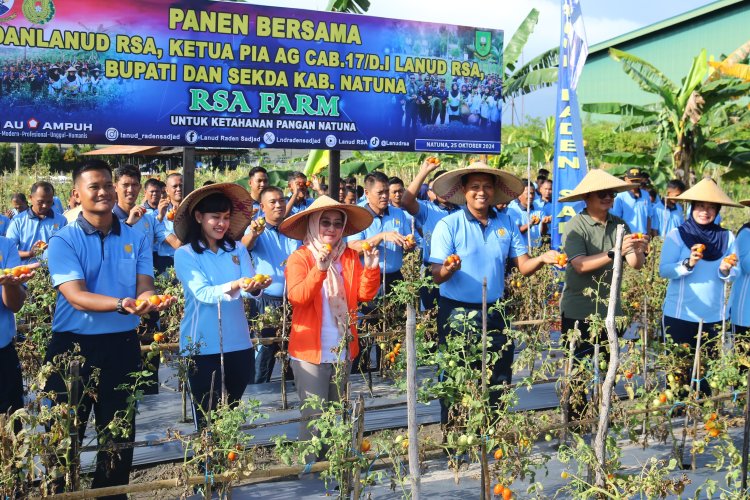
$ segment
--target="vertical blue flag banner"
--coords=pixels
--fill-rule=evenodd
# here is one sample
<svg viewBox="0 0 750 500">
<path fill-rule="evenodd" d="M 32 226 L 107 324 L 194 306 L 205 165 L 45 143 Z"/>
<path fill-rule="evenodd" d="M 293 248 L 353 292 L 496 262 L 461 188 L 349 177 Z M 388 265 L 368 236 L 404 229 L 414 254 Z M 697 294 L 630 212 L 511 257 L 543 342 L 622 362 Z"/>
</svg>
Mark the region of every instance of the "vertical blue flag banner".
<svg viewBox="0 0 750 500">
<path fill-rule="evenodd" d="M 587 166 L 583 144 L 582 129 L 576 87 L 586 59 L 588 51 L 579 0 L 562 0 L 562 6 L 559 77 L 558 81 L 556 115 L 556 128 L 553 182 L 552 248 L 561 249 L 565 223 L 583 208 L 583 202 L 558 202 L 559 198 L 566 195 L 577 186 L 587 172 Z"/>
<path fill-rule="evenodd" d="M 247 3 L 204 0 L 139 0 L 117 1 L 65 0 L 0 0 L 0 141 L 212 147 L 330 149 L 496 153 L 500 151 L 503 31 L 499 30 L 256 5 Z"/>
</svg>

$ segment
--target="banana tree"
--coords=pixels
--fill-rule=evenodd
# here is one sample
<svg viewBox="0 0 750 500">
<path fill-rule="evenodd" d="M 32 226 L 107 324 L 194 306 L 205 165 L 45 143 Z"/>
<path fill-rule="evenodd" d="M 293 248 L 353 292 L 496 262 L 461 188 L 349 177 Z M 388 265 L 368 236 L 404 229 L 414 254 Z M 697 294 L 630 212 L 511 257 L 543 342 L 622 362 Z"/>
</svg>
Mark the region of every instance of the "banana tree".
<svg viewBox="0 0 750 500">
<path fill-rule="evenodd" d="M 750 83 L 737 78 L 714 75 L 714 71 L 709 66 L 705 49 L 694 59 L 689 72 L 679 86 L 671 80 L 652 64 L 629 53 L 612 48 L 610 52 L 611 57 L 622 63 L 624 71 L 645 91 L 659 97 L 657 102 L 645 105 L 637 105 L 626 103 L 589 103 L 582 106 L 583 110 L 591 113 L 620 115 L 623 119 L 617 130 L 622 131 L 652 127 L 657 131 L 659 145 L 653 155 L 634 155 L 618 152 L 605 156 L 604 161 L 644 165 L 649 163 L 656 171 L 663 172 L 671 166 L 671 174 L 689 182 L 691 169 L 696 170 L 698 175 L 710 163 L 729 166 L 728 177 L 750 175 L 750 165 L 746 152 L 750 142 L 733 139 L 732 132 L 748 122 L 748 108 L 737 104 L 737 99 L 749 95 Z"/>
</svg>

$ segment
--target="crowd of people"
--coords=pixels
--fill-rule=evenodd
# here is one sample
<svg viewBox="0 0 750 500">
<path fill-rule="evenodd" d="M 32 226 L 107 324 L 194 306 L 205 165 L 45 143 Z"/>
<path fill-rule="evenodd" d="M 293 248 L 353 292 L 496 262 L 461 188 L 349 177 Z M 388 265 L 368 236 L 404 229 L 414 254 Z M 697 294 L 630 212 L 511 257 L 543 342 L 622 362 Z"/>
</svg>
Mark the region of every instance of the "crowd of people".
<svg viewBox="0 0 750 500">
<path fill-rule="evenodd" d="M 101 93 L 109 81 L 104 75 L 100 65 L 83 61 L 77 61 L 61 60 L 57 62 L 26 60 L 19 60 L 12 62 L 6 62 L 0 66 L 0 95 L 10 95 L 16 93 L 25 95 L 38 96 L 46 95 L 59 98 Z"/>
<path fill-rule="evenodd" d="M 12 196 L 13 209 L 0 219 L 0 267 L 22 271 L 1 274 L 0 330 L 1 409 L 13 411 L 23 406 L 22 376 L 14 344 L 16 314 L 25 300 L 25 284 L 42 264 L 48 267 L 57 296 L 48 360 L 77 346 L 87 362 L 80 376 L 84 385 L 98 368 L 97 399 L 83 399 L 82 427 L 93 408 L 99 440 L 131 442 L 135 434 L 108 436 L 108 423 L 127 406 L 127 394 L 119 389 L 141 365 L 140 343 L 150 343 L 159 327 L 159 313 L 172 306 L 176 299 L 155 294 L 154 277 L 173 267 L 184 292 L 185 308 L 180 328 L 180 351 L 193 360 L 188 379 L 196 426 L 203 429 L 209 413 L 223 398 L 236 405 L 248 384 L 269 382 L 280 345 L 275 342 L 252 342 L 277 333 L 257 331 L 246 320 L 288 303 L 293 311 L 287 349 L 300 402 L 316 396 L 327 402 L 342 397 L 342 373 L 372 370 L 369 348 L 380 349 L 358 339 L 359 313 L 373 310 L 379 298 L 401 279 L 405 254 L 418 251 L 424 272 L 439 286 L 421 291 L 422 309 L 436 309 L 439 343 L 454 335 L 477 335 L 480 315 L 465 315 L 482 309 L 482 281 L 487 281 L 487 303 L 503 299 L 507 272 L 514 266 L 526 277 L 547 266 L 560 264 L 561 252 L 538 249 L 548 241 L 552 216 L 552 182 L 547 171 L 540 171 L 535 183 L 481 163 L 446 171 L 436 157 L 428 157 L 410 182 L 375 171 L 366 175 L 360 187 L 355 177 L 343 179 L 335 199 L 325 194 L 334 189 L 295 171 L 284 189 L 269 184 L 267 171 L 260 166 L 250 170 L 247 190 L 234 183 L 208 183 L 185 196 L 182 174 L 170 172 L 164 182 L 151 178 L 142 183 L 140 170 L 128 164 L 112 169 L 100 159 L 83 163 L 73 171 L 73 190 L 65 213 L 51 183 L 34 182 L 27 197 L 21 192 Z M 668 183 L 664 199 L 650 187 L 646 173 L 634 168 L 621 179 L 594 169 L 560 201 L 581 202 L 585 206 L 566 225 L 563 249 L 567 263 L 560 307 L 563 332 L 576 327 L 584 334 L 574 353 L 580 361 L 590 355 L 596 340 L 587 335 L 591 314 L 604 315 L 600 299 L 607 299 L 615 255 L 616 226 L 626 229 L 621 251 L 625 264 L 638 270 L 644 264 L 653 236 L 664 240 L 659 273 L 670 281 L 663 307 L 664 334 L 695 347 L 699 324 L 713 336 L 723 320 L 730 319 L 736 332 L 745 334 L 750 326 L 750 223 L 742 227 L 736 236 L 716 223 L 722 206 L 750 206 L 750 200 L 735 203 L 709 178 L 688 189 L 676 179 Z M 504 384 L 511 384 L 514 349 L 506 334 L 505 312 L 499 307 L 489 311 L 490 348 L 499 355 L 490 370 L 491 402 L 497 402 Z M 103 451 L 98 455 L 93 487 L 127 483 L 133 449 L 125 449 L 113 458 Z M 47 384 L 64 402 L 67 394 L 62 378 L 52 376 Z M 722 309 L 724 284 L 733 283 L 728 307 Z M 449 420 L 449 403 L 441 400 L 441 422 Z M 299 437 L 309 437 L 313 431 L 303 418 Z M 580 403 L 570 408 L 573 418 L 584 410 Z M 456 315 L 475 319 L 457 326 Z M 301 416 L 311 418 L 316 410 L 304 408 Z M 585 292 L 596 288 L 598 299 Z"/>
<path fill-rule="evenodd" d="M 484 127 L 497 126 L 501 120 L 503 102 L 501 80 L 494 74 L 485 75 L 484 78 L 465 78 L 461 76 L 453 77 L 447 82 L 445 77 L 415 73 L 408 76 L 405 96 L 397 102 L 396 115 L 398 124 L 408 129 L 416 130 L 418 126 L 443 125 L 458 122 L 463 124 Z"/>
</svg>

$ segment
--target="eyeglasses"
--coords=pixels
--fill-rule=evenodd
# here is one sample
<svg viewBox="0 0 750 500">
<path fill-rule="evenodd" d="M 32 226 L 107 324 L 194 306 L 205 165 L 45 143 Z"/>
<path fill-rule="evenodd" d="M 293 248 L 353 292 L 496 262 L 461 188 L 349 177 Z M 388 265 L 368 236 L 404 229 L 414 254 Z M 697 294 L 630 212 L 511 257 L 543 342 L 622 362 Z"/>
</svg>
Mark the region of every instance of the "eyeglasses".
<svg viewBox="0 0 750 500">
<path fill-rule="evenodd" d="M 596 193 L 598 198 L 604 200 L 602 199 L 609 198 L 615 198 L 616 194 L 612 191 L 600 191 Z"/>
<path fill-rule="evenodd" d="M 329 220 L 320 220 L 320 226 L 324 228 L 328 228 L 332 227 L 337 230 L 340 230 L 344 228 L 344 222 L 338 221 L 334 222 Z"/>
</svg>

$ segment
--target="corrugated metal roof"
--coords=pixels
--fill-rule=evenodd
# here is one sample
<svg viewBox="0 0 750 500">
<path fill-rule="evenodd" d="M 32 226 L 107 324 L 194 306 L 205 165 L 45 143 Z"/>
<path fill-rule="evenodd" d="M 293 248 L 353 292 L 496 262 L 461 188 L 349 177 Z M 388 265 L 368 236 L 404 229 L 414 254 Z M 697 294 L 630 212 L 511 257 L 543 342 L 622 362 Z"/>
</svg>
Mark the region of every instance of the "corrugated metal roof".
<svg viewBox="0 0 750 500">
<path fill-rule="evenodd" d="M 138 146 L 116 145 L 112 145 L 104 148 L 90 151 L 82 154 L 85 155 L 129 155 L 133 154 L 144 155 L 156 155 L 162 148 L 158 146 Z"/>
<path fill-rule="evenodd" d="M 688 11 L 684 13 L 644 27 L 589 47 L 589 55 L 593 54 L 648 35 L 692 20 L 710 13 L 718 11 L 722 9 L 744 3 L 750 6 L 750 0 L 719 0 L 707 5 Z"/>
</svg>

